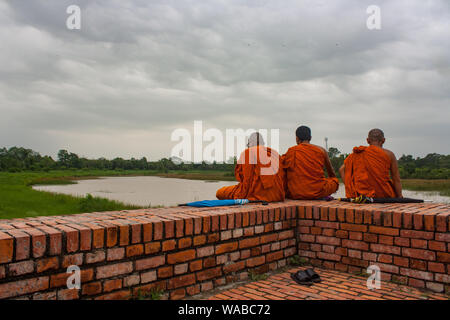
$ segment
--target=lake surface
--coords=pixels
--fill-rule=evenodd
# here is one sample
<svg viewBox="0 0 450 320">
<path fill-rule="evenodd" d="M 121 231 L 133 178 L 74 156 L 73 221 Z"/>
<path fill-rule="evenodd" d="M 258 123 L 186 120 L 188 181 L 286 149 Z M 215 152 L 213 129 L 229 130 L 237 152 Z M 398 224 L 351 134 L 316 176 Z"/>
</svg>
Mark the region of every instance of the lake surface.
<svg viewBox="0 0 450 320">
<path fill-rule="evenodd" d="M 124 203 L 141 206 L 174 206 L 181 203 L 202 200 L 216 199 L 215 196 L 216 192 L 220 187 L 233 185 L 237 182 L 229 181 L 211 181 L 164 178 L 152 176 L 140 176 L 136 177 L 107 177 L 98 179 L 86 180 L 80 180 L 77 184 L 65 185 L 34 186 L 33 189 L 37 190 L 79 196 L 91 195 L 119 201 Z M 424 192 L 404 190 L 402 194 L 406 197 L 423 199 L 441 203 L 450 203 L 450 197 L 441 196 L 436 192 Z M 332 195 L 335 197 L 345 197 L 345 189 L 344 185 L 340 185 L 338 192 Z"/>
</svg>

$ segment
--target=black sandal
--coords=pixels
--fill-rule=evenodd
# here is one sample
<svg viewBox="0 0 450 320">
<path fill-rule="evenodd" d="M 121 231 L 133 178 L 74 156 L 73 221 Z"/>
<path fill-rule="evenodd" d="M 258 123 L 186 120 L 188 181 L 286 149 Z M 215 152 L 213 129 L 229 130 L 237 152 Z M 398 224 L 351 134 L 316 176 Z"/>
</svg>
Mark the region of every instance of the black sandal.
<svg viewBox="0 0 450 320">
<path fill-rule="evenodd" d="M 306 274 L 312 282 L 317 283 L 321 282 L 321 280 L 320 275 L 315 272 L 312 268 L 310 268 L 306 270 L 305 271 Z"/>
<path fill-rule="evenodd" d="M 305 285 L 309 286 L 312 285 L 312 282 L 309 275 L 304 271 L 301 270 L 295 273 L 291 273 L 291 278 L 297 283 L 301 285 Z"/>
</svg>

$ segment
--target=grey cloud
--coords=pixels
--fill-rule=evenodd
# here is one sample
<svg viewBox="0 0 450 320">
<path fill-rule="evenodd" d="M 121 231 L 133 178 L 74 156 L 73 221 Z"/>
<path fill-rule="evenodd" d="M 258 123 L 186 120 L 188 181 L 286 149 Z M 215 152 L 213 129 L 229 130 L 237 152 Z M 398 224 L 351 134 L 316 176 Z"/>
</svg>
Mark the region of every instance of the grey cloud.
<svg viewBox="0 0 450 320">
<path fill-rule="evenodd" d="M 205 125 L 220 128 L 280 128 L 282 152 L 294 142 L 293 132 L 300 123 L 311 125 L 315 143 L 322 144 L 326 135 L 331 143 L 347 153 L 353 145 L 364 143 L 364 136 L 371 127 L 382 127 L 390 134 L 390 148 L 398 153 L 422 155 L 428 152 L 449 153 L 450 149 L 445 137 L 449 135 L 450 77 L 450 7 L 448 1 L 377 1 L 382 10 L 382 31 L 369 31 L 366 27 L 366 8 L 374 1 L 271 1 L 267 0 L 227 1 L 127 1 L 34 0 L 30 1 L 7 1 L 1 4 L 0 39 L 7 49 L 0 51 L 0 111 L 4 116 L 0 120 L 0 145 L 27 145 L 42 152 L 54 154 L 63 146 L 87 156 L 132 156 L 144 153 L 154 159 L 170 154 L 170 132 L 177 127 L 191 128 L 194 120 L 203 120 Z M 70 31 L 65 28 L 66 6 L 77 3 L 82 9 L 82 31 Z"/>
</svg>

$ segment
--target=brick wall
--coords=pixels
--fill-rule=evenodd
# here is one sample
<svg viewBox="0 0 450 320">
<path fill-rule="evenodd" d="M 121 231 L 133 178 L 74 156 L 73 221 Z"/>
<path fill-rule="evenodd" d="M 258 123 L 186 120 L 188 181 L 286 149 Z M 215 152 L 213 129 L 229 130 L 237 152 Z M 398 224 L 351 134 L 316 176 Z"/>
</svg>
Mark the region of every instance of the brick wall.
<svg viewBox="0 0 450 320">
<path fill-rule="evenodd" d="M 0 299 L 126 299 L 158 287 L 168 293 L 170 298 L 178 299 L 212 289 L 218 286 L 248 277 L 248 271 L 265 272 L 285 266 L 288 257 L 298 254 L 309 259 L 313 264 L 349 272 L 358 272 L 372 264 L 377 264 L 383 272 L 383 279 L 405 282 L 412 286 L 426 287 L 441 292 L 450 284 L 449 249 L 450 238 L 449 225 L 450 206 L 446 205 L 427 204 L 421 205 L 359 205 L 314 201 L 288 201 L 267 206 L 249 205 L 238 207 L 206 209 L 174 208 L 95 213 L 55 217 L 41 217 L 0 221 Z M 81 290 L 67 289 L 67 266 L 78 265 L 81 270 Z"/>
<path fill-rule="evenodd" d="M 397 282 L 415 287 L 426 288 L 439 292 L 450 289 L 450 219 L 450 205 L 428 204 L 362 205 L 331 203 L 314 204 L 310 202 L 297 206 L 298 218 L 299 255 L 308 259 L 312 264 L 347 272 L 362 273 L 370 265 L 376 265 L 380 268 L 382 280 Z"/>
<path fill-rule="evenodd" d="M 217 286 L 248 277 L 248 271 L 266 272 L 286 265 L 286 258 L 297 253 L 295 234 L 296 218 L 296 209 L 294 205 L 282 204 L 268 206 L 252 205 L 241 207 L 207 209 L 175 208 L 85 214 L 59 217 L 42 217 L 0 221 L 0 298 L 53 299 L 126 299 L 157 287 L 169 293 L 171 299 L 178 299 L 212 289 Z M 71 274 L 66 272 L 70 265 L 80 265 L 82 290 L 67 289 L 66 280 Z"/>
</svg>

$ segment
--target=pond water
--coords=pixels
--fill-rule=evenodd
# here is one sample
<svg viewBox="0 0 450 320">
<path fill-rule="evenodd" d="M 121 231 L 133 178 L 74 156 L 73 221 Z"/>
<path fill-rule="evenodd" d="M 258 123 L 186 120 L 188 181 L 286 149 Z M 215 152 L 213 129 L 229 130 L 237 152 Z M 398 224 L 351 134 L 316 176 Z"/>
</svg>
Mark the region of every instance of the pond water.
<svg viewBox="0 0 450 320">
<path fill-rule="evenodd" d="M 136 177 L 110 177 L 88 180 L 80 180 L 77 184 L 65 185 L 34 186 L 33 189 L 37 190 L 79 196 L 91 195 L 119 201 L 124 203 L 141 206 L 174 206 L 181 203 L 202 200 L 215 199 L 216 192 L 220 187 L 233 185 L 237 182 L 227 181 L 211 181 L 164 178 L 152 176 L 140 176 Z M 441 203 L 450 203 L 450 197 L 441 196 L 436 192 L 421 192 L 404 190 L 404 196 L 406 197 L 423 199 Z M 345 188 L 341 184 L 338 192 L 332 195 L 335 197 L 345 197 Z"/>
</svg>

